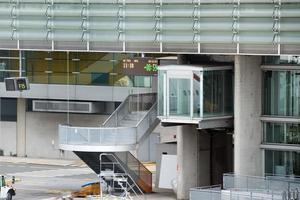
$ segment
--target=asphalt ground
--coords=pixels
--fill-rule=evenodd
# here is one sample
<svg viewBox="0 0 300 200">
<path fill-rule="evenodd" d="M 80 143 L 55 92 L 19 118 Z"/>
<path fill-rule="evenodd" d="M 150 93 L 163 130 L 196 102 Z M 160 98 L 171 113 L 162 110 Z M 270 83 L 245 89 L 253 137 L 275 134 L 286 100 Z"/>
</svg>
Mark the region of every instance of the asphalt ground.
<svg viewBox="0 0 300 200">
<path fill-rule="evenodd" d="M 9 176 L 7 177 L 15 176 L 17 181 L 16 180 L 15 187 L 18 194 L 12 198 L 15 200 L 41 200 L 48 199 L 56 197 L 61 197 L 69 194 L 73 191 L 76 191 L 80 189 L 81 185 L 91 182 L 97 181 L 98 179 L 97 175 L 93 171 L 86 167 L 58 166 L 44 165 L 21 163 L 14 163 L 0 162 L 0 173 Z"/>
<path fill-rule="evenodd" d="M 38 164 L 17 162 L 4 162 L 0 160 L 0 173 L 8 176 L 9 177 L 15 176 L 17 181 L 14 186 L 16 187 L 17 195 L 13 197 L 13 200 L 58 200 L 62 197 L 70 195 L 72 191 L 77 191 L 86 183 L 98 181 L 98 177 L 92 170 L 85 166 L 61 165 Z M 167 192 L 162 192 L 149 194 L 145 195 L 147 200 L 176 200 L 175 196 L 173 192 Z"/>
</svg>

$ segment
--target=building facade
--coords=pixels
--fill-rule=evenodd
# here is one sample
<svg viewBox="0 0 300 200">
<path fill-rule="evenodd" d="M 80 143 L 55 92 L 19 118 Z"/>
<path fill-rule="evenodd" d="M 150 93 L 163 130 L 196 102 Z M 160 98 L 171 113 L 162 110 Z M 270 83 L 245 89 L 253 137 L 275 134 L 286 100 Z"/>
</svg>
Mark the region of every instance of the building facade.
<svg viewBox="0 0 300 200">
<path fill-rule="evenodd" d="M 92 139 L 95 135 L 100 137 L 100 132 L 91 135 L 91 130 L 101 131 L 105 122 L 113 135 L 124 133 L 129 135 L 118 141 L 122 145 L 144 146 L 136 155 L 143 160 L 154 160 L 153 146 L 160 142 L 155 134 L 160 134 L 160 140 L 177 144 L 177 191 L 178 199 L 186 199 L 190 187 L 220 183 L 222 173 L 233 171 L 238 174 L 257 176 L 270 174 L 300 176 L 300 170 L 300 125 L 300 0 L 239 0 L 235 1 L 215 0 L 70 0 L 0 0 L 0 95 L 1 99 L 0 142 L 0 153 L 4 155 L 57 158 L 76 158 L 72 151 L 83 158 L 89 149 L 100 153 L 102 146 Z M 162 122 L 155 130 L 149 123 L 147 130 L 142 130 L 145 135 L 130 135 L 129 129 L 121 129 L 125 122 L 116 117 L 122 106 L 132 100 L 128 105 L 133 113 L 124 113 L 134 119 L 136 131 L 142 131 L 138 127 L 145 118 L 140 115 L 152 117 L 157 101 L 150 102 L 147 96 L 144 103 L 140 97 L 151 93 L 158 93 L 157 115 Z M 9 92 L 5 90 L 4 78 L 26 76 L 30 83 L 30 90 L 19 92 Z M 146 64 L 134 67 L 135 60 L 140 63 L 144 58 L 149 59 Z M 143 139 L 148 139 L 139 145 L 136 138 Z M 66 135 L 70 136 L 67 141 L 61 138 Z M 77 152 L 84 147 L 85 153 Z M 154 60 L 150 67 L 145 65 Z M 154 133 L 149 136 L 150 129 Z M 117 122 L 112 126 L 111 121 Z"/>
</svg>

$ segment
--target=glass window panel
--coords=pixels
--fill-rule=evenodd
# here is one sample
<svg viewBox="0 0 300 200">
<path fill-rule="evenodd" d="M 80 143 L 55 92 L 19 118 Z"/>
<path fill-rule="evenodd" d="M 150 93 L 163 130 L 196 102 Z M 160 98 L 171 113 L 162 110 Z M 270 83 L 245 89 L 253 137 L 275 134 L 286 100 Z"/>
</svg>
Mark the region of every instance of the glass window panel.
<svg viewBox="0 0 300 200">
<path fill-rule="evenodd" d="M 264 142 L 267 143 L 277 143 L 282 144 L 280 143 L 289 144 L 300 144 L 300 124 L 282 123 L 265 122 L 263 132 L 264 130 Z"/>
<path fill-rule="evenodd" d="M 264 71 L 264 99 L 263 112 L 265 115 L 282 116 L 291 116 L 300 117 L 300 71 L 293 70 L 291 71 Z"/>
<path fill-rule="evenodd" d="M 265 150 L 265 172 L 266 174 L 287 175 L 292 175 L 299 176 L 300 174 L 300 154 L 299 152 L 281 151 Z"/>
<path fill-rule="evenodd" d="M 0 51 L 0 82 L 3 82 L 5 78 L 17 76 L 19 76 L 18 69 L 19 71 L 19 52 L 17 51 L 6 51 L 2 50 L 4 51 Z"/>
<path fill-rule="evenodd" d="M 133 76 L 134 83 L 134 87 L 144 87 L 148 88 L 151 87 L 152 83 L 151 85 L 152 80 L 151 78 L 153 77 L 149 76 Z"/>
<path fill-rule="evenodd" d="M 164 98 L 166 94 L 164 93 L 165 89 L 163 89 L 167 86 L 165 85 L 166 83 L 166 71 L 160 70 L 158 72 L 158 114 L 159 116 L 163 116 L 164 114 L 164 107 L 166 106 L 165 103 L 165 98 Z"/>
<path fill-rule="evenodd" d="M 172 116 L 190 116 L 190 100 L 191 96 L 190 87 L 190 79 L 178 78 L 170 78 L 169 81 L 169 114 Z"/>
<path fill-rule="evenodd" d="M 91 85 L 114 86 L 139 87 L 152 87 L 152 76 L 128 76 L 123 74 L 122 65 L 122 60 L 125 58 L 137 56 L 134 54 L 125 54 L 103 53 L 92 53 L 70 52 L 68 61 L 66 52 L 39 52 L 29 51 L 25 53 L 25 57 L 26 75 L 31 83 L 52 84 L 66 84 L 68 83 L 74 85 Z M 8 76 L 5 74 L 0 72 L 0 77 Z"/>
<path fill-rule="evenodd" d="M 203 113 L 204 117 L 209 117 L 227 115 L 231 115 L 233 112 L 233 89 L 232 70 L 225 70 L 223 71 L 205 71 L 203 75 Z"/>
<path fill-rule="evenodd" d="M 193 117 L 196 118 L 200 118 L 200 111 L 201 113 L 200 104 L 200 88 L 201 74 L 200 72 L 194 71 L 193 74 Z"/>
<path fill-rule="evenodd" d="M 17 99 L 9 98 L 0 98 L 0 121 L 12 121 L 16 122 L 17 120 Z"/>
</svg>

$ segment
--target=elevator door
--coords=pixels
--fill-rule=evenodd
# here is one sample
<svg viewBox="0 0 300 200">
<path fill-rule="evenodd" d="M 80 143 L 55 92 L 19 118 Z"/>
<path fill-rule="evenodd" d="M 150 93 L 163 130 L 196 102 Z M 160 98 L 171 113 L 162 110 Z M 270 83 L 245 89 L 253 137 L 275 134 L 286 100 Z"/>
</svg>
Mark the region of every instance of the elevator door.
<svg viewBox="0 0 300 200">
<path fill-rule="evenodd" d="M 191 80 L 189 76 L 188 77 L 184 76 L 180 76 L 176 75 L 178 76 L 169 76 L 168 81 L 168 90 L 168 115 L 171 116 L 177 116 L 190 117 L 191 115 Z"/>
</svg>

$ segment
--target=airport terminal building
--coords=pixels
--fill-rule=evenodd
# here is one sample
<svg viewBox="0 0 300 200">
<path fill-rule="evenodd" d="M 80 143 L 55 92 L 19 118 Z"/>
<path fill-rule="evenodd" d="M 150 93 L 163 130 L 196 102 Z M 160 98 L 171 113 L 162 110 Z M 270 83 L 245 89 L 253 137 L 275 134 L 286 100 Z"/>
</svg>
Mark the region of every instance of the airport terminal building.
<svg viewBox="0 0 300 200">
<path fill-rule="evenodd" d="M 113 152 L 126 155 L 129 151 L 140 160 L 161 162 L 157 158 L 162 152 L 177 155 L 177 199 L 186 199 L 190 188 L 222 183 L 222 174 L 228 172 L 252 176 L 279 175 L 300 176 L 300 1 L 296 0 L 0 0 L 0 154 L 7 156 L 23 156 L 43 158 L 82 159 L 97 173 L 99 169 L 97 165 L 100 152 Z M 31 89 L 22 91 L 6 91 L 5 79 L 11 77 L 27 77 Z M 144 191 L 151 191 L 152 183 L 144 176 L 139 178 Z"/>
</svg>

